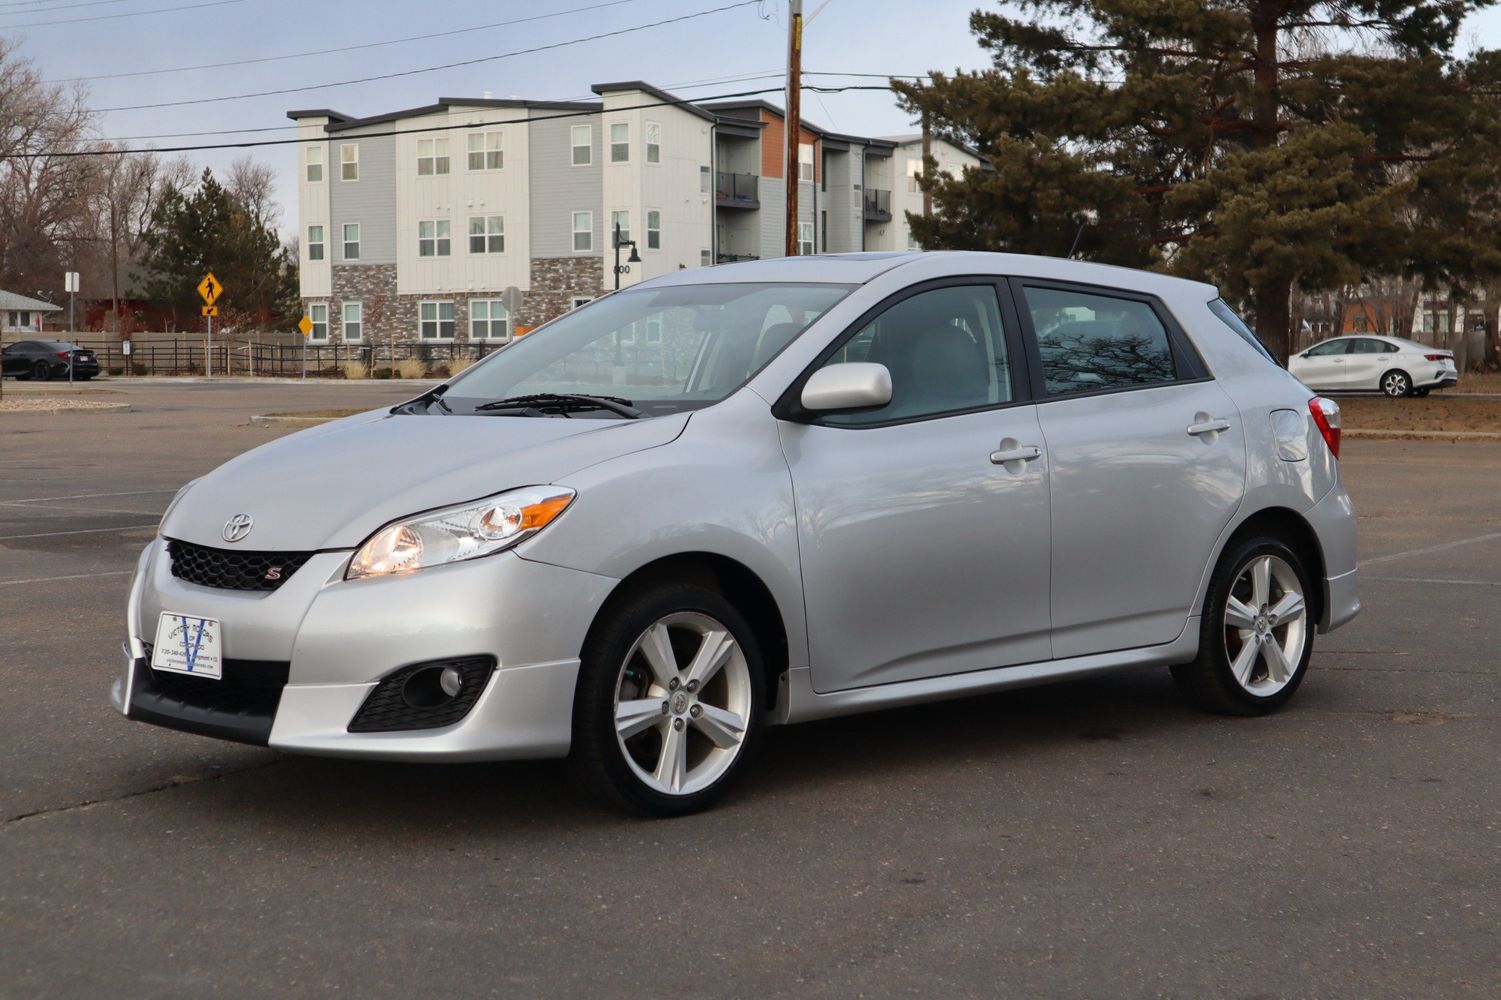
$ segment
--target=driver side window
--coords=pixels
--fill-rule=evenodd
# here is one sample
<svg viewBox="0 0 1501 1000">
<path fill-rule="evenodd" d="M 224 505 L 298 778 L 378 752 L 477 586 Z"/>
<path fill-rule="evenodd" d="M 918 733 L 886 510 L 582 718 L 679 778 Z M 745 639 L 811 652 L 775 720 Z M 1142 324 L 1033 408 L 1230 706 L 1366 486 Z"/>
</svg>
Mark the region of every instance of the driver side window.
<svg viewBox="0 0 1501 1000">
<path fill-rule="evenodd" d="M 822 422 L 837 425 L 859 425 L 935 416 L 1011 402 L 1012 397 L 1009 360 L 994 286 L 986 285 L 942 287 L 918 294 L 896 303 L 846 340 L 824 366 L 848 362 L 871 362 L 885 365 L 892 378 L 892 400 L 886 407 L 862 413 L 829 415 Z"/>
<path fill-rule="evenodd" d="M 1306 355 L 1310 357 L 1322 357 L 1347 354 L 1350 341 L 1341 340 L 1324 343 L 1311 348 Z"/>
</svg>

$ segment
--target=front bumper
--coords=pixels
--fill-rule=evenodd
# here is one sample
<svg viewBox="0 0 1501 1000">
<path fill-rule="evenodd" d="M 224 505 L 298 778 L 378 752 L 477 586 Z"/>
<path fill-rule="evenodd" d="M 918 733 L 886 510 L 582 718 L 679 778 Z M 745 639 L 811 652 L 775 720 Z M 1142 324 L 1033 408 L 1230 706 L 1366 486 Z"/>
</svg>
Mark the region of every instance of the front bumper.
<svg viewBox="0 0 1501 1000">
<path fill-rule="evenodd" d="M 585 632 L 616 582 L 612 579 L 526 560 L 511 552 L 396 577 L 349 582 L 342 579 L 350 552 L 317 552 L 276 591 L 257 593 L 197 586 L 172 576 L 164 541 L 157 539 L 141 555 L 127 610 L 128 638 L 123 672 L 112 693 L 113 704 L 128 717 L 195 732 L 310 754 L 416 760 L 485 760 L 566 755 L 570 744 L 573 695 Z M 438 728 L 382 732 L 349 732 L 350 723 L 382 678 L 412 664 L 479 656 L 492 656 L 497 664 L 472 708 L 458 722 Z M 217 619 L 221 624 L 226 681 L 253 683 L 284 666 L 286 682 L 276 698 L 243 705 L 211 693 L 188 706 L 160 683 L 145 657 L 162 611 Z M 189 679 L 195 685 L 223 684 L 217 681 Z"/>
</svg>

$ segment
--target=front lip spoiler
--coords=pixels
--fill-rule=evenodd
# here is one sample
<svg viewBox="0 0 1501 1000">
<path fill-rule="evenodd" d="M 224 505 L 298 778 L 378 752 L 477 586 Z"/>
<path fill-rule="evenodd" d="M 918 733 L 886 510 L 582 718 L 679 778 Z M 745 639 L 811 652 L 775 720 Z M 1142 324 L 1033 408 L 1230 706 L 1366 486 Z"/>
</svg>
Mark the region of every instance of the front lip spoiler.
<svg viewBox="0 0 1501 1000">
<path fill-rule="evenodd" d="M 195 704 L 174 695 L 171 689 L 161 684 L 145 658 L 135 658 L 131 665 L 132 676 L 126 710 L 128 718 L 188 733 L 262 746 L 267 746 L 280 699 L 280 688 L 276 689 L 275 697 L 262 706 L 233 709 L 204 704 Z M 184 679 L 184 683 L 210 685 L 225 682 Z M 208 693 L 219 693 L 212 688 Z"/>
</svg>

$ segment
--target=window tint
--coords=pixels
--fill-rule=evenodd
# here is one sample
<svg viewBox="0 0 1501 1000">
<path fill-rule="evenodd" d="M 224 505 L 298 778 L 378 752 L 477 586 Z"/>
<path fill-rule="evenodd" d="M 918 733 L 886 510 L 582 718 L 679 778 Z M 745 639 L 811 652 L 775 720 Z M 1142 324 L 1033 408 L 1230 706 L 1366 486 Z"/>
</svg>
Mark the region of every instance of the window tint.
<svg viewBox="0 0 1501 1000">
<path fill-rule="evenodd" d="M 1027 287 L 1024 293 L 1037 336 L 1047 396 L 1172 382 L 1178 378 L 1166 330 L 1151 307 L 1144 302 L 1076 291 Z"/>
<path fill-rule="evenodd" d="M 1351 353 L 1358 354 L 1374 355 L 1395 353 L 1395 348 L 1385 342 L 1368 338 L 1355 339 Z"/>
<path fill-rule="evenodd" d="M 1222 300 L 1217 299 L 1209 303 L 1208 307 L 1212 313 L 1229 327 L 1263 356 L 1274 364 L 1278 364 L 1274 356 L 1270 353 L 1240 316 L 1226 303 Z"/>
<path fill-rule="evenodd" d="M 843 425 L 883 422 L 956 412 L 1008 402 L 1012 399 L 1009 364 L 995 291 L 991 285 L 945 287 L 918 294 L 894 305 L 848 339 L 826 365 L 852 361 L 881 363 L 890 371 L 893 388 L 891 403 L 877 411 L 827 416 L 824 422 Z"/>
<path fill-rule="evenodd" d="M 1351 343 L 1347 340 L 1333 340 L 1314 346 L 1305 353 L 1310 357 L 1324 357 L 1347 354 Z"/>
</svg>

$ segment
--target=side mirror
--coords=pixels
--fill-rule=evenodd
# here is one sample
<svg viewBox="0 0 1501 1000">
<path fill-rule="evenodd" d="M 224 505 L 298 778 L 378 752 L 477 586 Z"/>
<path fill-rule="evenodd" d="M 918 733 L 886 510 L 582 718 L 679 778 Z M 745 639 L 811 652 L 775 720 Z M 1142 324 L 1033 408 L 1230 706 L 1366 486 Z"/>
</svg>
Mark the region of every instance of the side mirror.
<svg viewBox="0 0 1501 1000">
<path fill-rule="evenodd" d="M 887 405 L 892 399 L 892 383 L 890 373 L 884 365 L 874 363 L 848 362 L 824 367 L 815 372 L 804 385 L 800 399 L 801 405 L 805 410 L 817 413 L 874 409 Z"/>
</svg>

